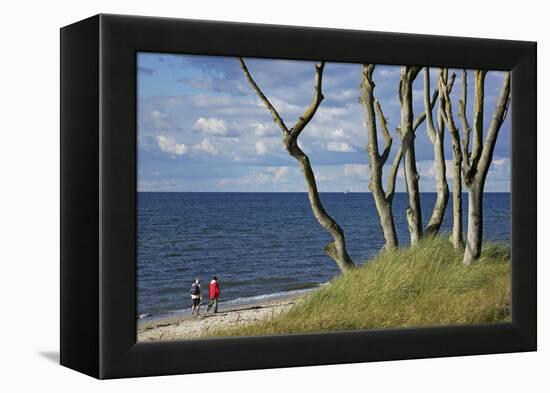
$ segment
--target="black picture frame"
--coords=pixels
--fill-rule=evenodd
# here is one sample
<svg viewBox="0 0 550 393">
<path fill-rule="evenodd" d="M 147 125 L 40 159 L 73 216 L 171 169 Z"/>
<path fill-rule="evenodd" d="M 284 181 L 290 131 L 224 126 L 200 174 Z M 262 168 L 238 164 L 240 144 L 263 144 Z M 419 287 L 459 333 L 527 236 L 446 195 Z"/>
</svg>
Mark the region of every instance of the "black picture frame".
<svg viewBox="0 0 550 393">
<path fill-rule="evenodd" d="M 512 352 L 536 351 L 536 43 L 528 42 L 279 26 L 112 15 L 102 14 L 62 28 L 61 33 L 61 364 L 97 378 L 111 378 L 344 363 Z M 137 51 L 327 61 L 352 63 L 405 64 L 508 70 L 512 71 L 512 158 L 511 163 L 512 187 L 512 322 L 506 324 L 394 329 L 166 342 L 136 342 L 136 55 Z"/>
</svg>

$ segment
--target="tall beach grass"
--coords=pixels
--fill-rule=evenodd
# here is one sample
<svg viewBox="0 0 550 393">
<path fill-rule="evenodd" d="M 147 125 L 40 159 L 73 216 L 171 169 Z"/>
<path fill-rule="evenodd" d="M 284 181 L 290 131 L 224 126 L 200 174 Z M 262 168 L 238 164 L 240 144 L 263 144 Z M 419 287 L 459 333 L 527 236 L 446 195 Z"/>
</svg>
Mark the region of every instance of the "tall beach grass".
<svg viewBox="0 0 550 393">
<path fill-rule="evenodd" d="M 390 252 L 383 252 L 349 273 L 338 276 L 326 285 L 298 301 L 288 312 L 250 325 L 226 328 L 208 332 L 208 336 L 246 336 L 367 329 L 447 325 L 496 323 L 510 321 L 510 260 L 508 247 L 492 243 L 484 243 L 481 258 L 467 268 L 462 265 L 463 252 L 456 252 L 446 237 L 426 238 L 414 247 L 401 248 Z"/>
</svg>

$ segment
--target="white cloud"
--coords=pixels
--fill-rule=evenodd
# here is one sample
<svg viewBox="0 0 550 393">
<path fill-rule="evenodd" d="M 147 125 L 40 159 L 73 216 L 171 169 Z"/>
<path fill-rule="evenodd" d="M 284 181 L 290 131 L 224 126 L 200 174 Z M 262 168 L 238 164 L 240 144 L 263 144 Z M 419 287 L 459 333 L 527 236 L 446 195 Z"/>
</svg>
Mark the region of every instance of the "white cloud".
<svg viewBox="0 0 550 393">
<path fill-rule="evenodd" d="M 510 169 L 510 159 L 508 158 L 496 158 L 498 159 L 493 159 L 493 160 L 490 167 L 490 175 L 488 176 L 503 178 L 507 178 L 509 177 Z"/>
<path fill-rule="evenodd" d="M 227 126 L 224 120 L 215 118 L 207 118 L 201 117 L 197 119 L 193 127 L 202 131 L 207 134 L 214 135 L 218 135 L 220 136 L 227 135 Z"/>
<path fill-rule="evenodd" d="M 330 96 L 331 99 L 337 101 L 347 101 L 355 99 L 358 95 L 358 93 L 356 89 L 347 89 L 334 94 Z"/>
<path fill-rule="evenodd" d="M 509 159 L 507 158 L 501 158 L 499 159 L 495 159 L 491 162 L 496 166 L 501 166 L 508 165 L 509 163 Z"/>
<path fill-rule="evenodd" d="M 289 170 L 289 168 L 287 167 L 280 167 L 275 170 L 273 178 L 273 181 L 278 181 L 283 180 L 284 177 L 288 174 Z"/>
<path fill-rule="evenodd" d="M 435 161 L 427 160 L 425 161 L 418 161 L 417 164 L 417 169 L 418 173 L 421 178 L 425 178 L 434 179 L 436 171 L 435 166 Z"/>
<path fill-rule="evenodd" d="M 158 130 L 162 128 L 164 115 L 158 110 L 153 110 L 150 114 L 152 123 L 154 128 Z"/>
<path fill-rule="evenodd" d="M 284 114 L 289 115 L 301 114 L 303 110 L 300 106 L 293 104 L 281 99 L 275 97 L 271 97 L 270 100 L 272 104 L 277 110 L 280 115 Z M 264 111 L 266 110 L 265 105 L 262 100 L 256 98 L 255 102 L 257 107 L 261 107 Z"/>
<path fill-rule="evenodd" d="M 330 142 L 328 143 L 327 143 L 326 147 L 328 151 L 339 152 L 353 152 L 356 150 L 355 149 L 345 142 Z"/>
<path fill-rule="evenodd" d="M 161 115 L 160 111 L 156 110 L 155 110 L 151 112 L 151 117 L 155 120 L 159 120 L 161 116 Z"/>
<path fill-rule="evenodd" d="M 332 182 L 333 180 L 333 178 L 328 176 L 326 176 L 323 174 L 316 173 L 315 176 L 315 180 L 320 183 L 323 182 Z"/>
<path fill-rule="evenodd" d="M 232 185 L 241 186 L 261 185 L 285 183 L 290 172 L 289 167 L 268 167 L 266 168 L 250 170 L 246 175 L 234 178 L 225 178 L 219 181 L 218 185 L 223 187 Z"/>
<path fill-rule="evenodd" d="M 159 148 L 163 151 L 171 154 L 180 155 L 184 155 L 189 151 L 188 146 L 183 143 L 179 144 L 172 138 L 161 135 L 157 137 L 158 143 Z"/>
<path fill-rule="evenodd" d="M 193 150 L 198 151 L 202 151 L 213 155 L 217 155 L 219 152 L 216 146 L 207 138 L 206 138 L 202 140 L 202 142 L 193 146 Z"/>
<path fill-rule="evenodd" d="M 268 151 L 268 149 L 266 145 L 263 141 L 257 141 L 255 145 L 256 153 L 258 155 L 263 155 L 267 153 Z"/>
<path fill-rule="evenodd" d="M 369 170 L 369 166 L 366 164 L 346 164 L 344 167 L 344 173 L 345 177 L 352 178 L 356 178 L 364 180 L 366 180 L 368 176 Z"/>
<path fill-rule="evenodd" d="M 417 170 L 421 178 L 433 180 L 435 180 L 436 174 L 436 165 L 435 160 L 423 160 L 417 162 Z M 445 173 L 446 179 L 448 183 L 452 182 L 454 178 L 454 161 L 451 159 L 447 159 L 445 162 Z"/>
<path fill-rule="evenodd" d="M 399 76 L 400 71 L 400 67 L 398 66 L 381 66 L 376 68 L 376 72 L 380 74 L 380 75 L 384 77 Z"/>
<path fill-rule="evenodd" d="M 250 126 L 254 127 L 254 132 L 256 136 L 262 137 L 269 136 L 275 136 L 279 134 L 275 128 L 274 130 L 274 126 L 270 124 L 258 123 L 251 123 Z"/>
</svg>

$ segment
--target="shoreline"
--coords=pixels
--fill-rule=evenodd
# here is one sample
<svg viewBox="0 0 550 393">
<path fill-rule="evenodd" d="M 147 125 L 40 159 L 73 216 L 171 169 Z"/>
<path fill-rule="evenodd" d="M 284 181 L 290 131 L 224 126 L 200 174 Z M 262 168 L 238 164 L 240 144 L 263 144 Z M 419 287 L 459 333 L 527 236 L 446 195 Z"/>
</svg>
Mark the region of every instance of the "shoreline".
<svg viewBox="0 0 550 393">
<path fill-rule="evenodd" d="M 217 314 L 210 313 L 206 316 L 206 307 L 201 307 L 200 317 L 192 316 L 188 313 L 184 313 L 152 320 L 137 321 L 137 342 L 154 341 L 200 339 L 204 337 L 210 330 L 232 326 L 242 326 L 262 320 L 268 320 L 288 310 L 298 301 L 308 296 L 309 292 L 290 294 L 273 299 L 265 300 L 247 304 L 224 307 L 221 303 Z"/>
</svg>

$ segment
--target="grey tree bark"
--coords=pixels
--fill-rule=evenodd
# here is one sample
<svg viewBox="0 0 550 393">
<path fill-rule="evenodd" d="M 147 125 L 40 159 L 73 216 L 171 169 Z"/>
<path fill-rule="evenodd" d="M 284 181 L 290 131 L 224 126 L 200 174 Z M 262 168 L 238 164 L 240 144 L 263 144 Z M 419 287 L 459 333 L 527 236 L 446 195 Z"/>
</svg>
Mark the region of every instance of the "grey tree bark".
<svg viewBox="0 0 550 393">
<path fill-rule="evenodd" d="M 474 70 L 474 123 L 472 152 L 468 153 L 470 130 L 467 123 L 465 112 L 465 93 L 463 93 L 460 105 L 461 118 L 463 118 L 464 140 L 461 144 L 461 151 L 463 159 L 462 170 L 465 184 L 468 189 L 468 224 L 466 246 L 463 261 L 463 265 L 469 265 L 480 256 L 482 244 L 483 226 L 483 191 L 488 170 L 491 163 L 495 145 L 498 134 L 507 114 L 511 97 L 510 90 L 510 72 L 505 74 L 495 110 L 485 138 L 484 144 L 483 142 L 484 85 L 486 70 Z M 446 123 L 449 129 L 456 128 L 454 125 L 448 92 L 445 92 L 446 110 Z M 466 72 L 463 71 L 463 88 L 465 91 Z"/>
<path fill-rule="evenodd" d="M 407 210 L 407 220 L 411 241 L 411 245 L 416 245 L 422 236 L 422 218 L 419 188 L 418 186 L 419 176 L 416 166 L 415 147 L 415 137 L 413 127 L 412 85 L 421 68 L 416 66 L 402 66 L 400 75 L 399 96 L 401 107 L 401 115 L 400 132 L 402 135 L 401 143 L 403 148 L 405 177 L 409 203 Z"/>
<path fill-rule="evenodd" d="M 260 89 L 252 77 L 247 67 L 242 58 L 238 58 L 240 66 L 248 82 L 270 112 L 274 121 L 282 131 L 283 137 L 283 143 L 289 154 L 297 160 L 305 179 L 308 194 L 308 198 L 314 214 L 318 222 L 332 237 L 333 241 L 329 242 L 324 248 L 325 253 L 335 261 L 341 271 L 346 272 L 356 266 L 347 252 L 344 231 L 326 211 L 322 205 L 316 183 L 315 176 L 308 157 L 301 149 L 298 145 L 298 138 L 300 134 L 315 114 L 323 98 L 322 87 L 322 80 L 324 65 L 324 61 L 315 65 L 315 77 L 314 96 L 311 103 L 292 128 L 288 129 L 280 115 Z"/>
<path fill-rule="evenodd" d="M 385 241 L 384 250 L 391 250 L 397 248 L 398 242 L 393 218 L 392 207 L 393 191 L 388 195 L 384 190 L 382 182 L 383 168 L 388 158 L 392 144 L 392 138 L 388 130 L 386 120 L 384 116 L 379 102 L 375 99 L 374 94 L 375 83 L 373 82 L 372 75 L 375 68 L 375 64 L 364 64 L 362 67 L 361 90 L 360 101 L 365 109 L 368 140 L 366 148 L 369 154 L 370 164 L 370 179 L 369 188 L 373 196 L 379 217 Z M 382 154 L 379 153 L 378 142 L 378 136 L 375 112 L 378 116 L 381 129 L 385 144 L 384 149 Z M 397 170 L 390 172 L 391 181 L 389 181 L 390 187 L 394 187 Z M 396 166 L 399 167 L 400 156 Z"/>
<path fill-rule="evenodd" d="M 463 159 L 459 131 L 455 125 L 452 113 L 452 103 L 450 99 L 450 93 L 445 87 L 441 88 L 441 86 L 446 85 L 443 74 L 440 74 L 439 83 L 442 94 L 442 102 L 444 107 L 445 119 L 451 138 L 453 154 L 453 175 L 454 179 L 453 186 L 453 228 L 451 237 L 451 241 L 455 249 L 460 249 L 463 245 L 462 208 L 462 163 Z M 462 86 L 463 101 L 466 94 L 466 80 L 463 73 Z M 467 123 L 464 112 L 464 118 L 463 125 Z M 465 128 L 464 133 L 468 132 Z M 465 107 L 465 104 L 460 106 Z"/>
<path fill-rule="evenodd" d="M 429 138 L 433 145 L 434 153 L 435 178 L 436 188 L 436 201 L 433 208 L 431 217 L 425 230 L 425 235 L 436 235 L 439 231 L 444 217 L 448 202 L 449 196 L 449 191 L 446 179 L 446 167 L 444 153 L 444 133 L 443 108 L 442 92 L 439 93 L 439 103 L 437 129 L 434 125 L 430 97 L 430 80 L 429 67 L 425 67 L 424 72 L 424 101 L 425 111 L 427 115 L 427 129 Z M 447 69 L 440 69 L 440 75 L 447 83 Z M 454 82 L 454 73 L 451 79 Z"/>
<path fill-rule="evenodd" d="M 468 216 L 467 242 L 463 261 L 463 265 L 469 265 L 480 256 L 482 244 L 483 226 L 483 192 L 486 178 L 492 159 L 495 145 L 498 134 L 507 114 L 511 98 L 510 81 L 510 72 L 505 74 L 497 104 L 487 131 L 485 141 L 481 147 L 483 128 L 484 83 L 486 71 L 475 71 L 474 118 L 474 132 L 472 156 L 472 161 L 468 163 L 469 170 L 467 174 L 465 183 L 468 188 L 468 197 L 469 203 Z"/>
<path fill-rule="evenodd" d="M 382 184 L 383 168 L 387 161 L 393 140 L 388 130 L 388 122 L 384 115 L 380 104 L 374 95 L 375 84 L 372 77 L 375 65 L 367 64 L 362 66 L 361 93 L 360 102 L 365 108 L 368 137 L 367 150 L 369 154 L 371 174 L 369 186 L 377 208 L 385 240 L 384 250 L 395 249 L 398 245 L 392 209 L 392 204 L 398 170 L 403 157 L 403 145 L 401 144 L 390 167 L 385 192 Z M 383 154 L 379 154 L 377 128 L 375 114 L 378 118 L 385 144 Z M 413 135 L 426 118 L 427 111 L 423 111 L 414 121 L 412 127 Z M 439 96 L 438 88 L 436 87 L 428 106 L 431 113 Z M 397 127 L 398 136 L 402 139 L 402 134 L 399 127 Z M 451 89 L 454 81 L 454 74 L 449 85 Z M 438 122 L 443 122 L 442 117 L 439 116 Z"/>
</svg>

